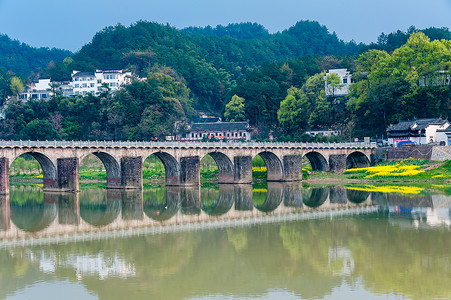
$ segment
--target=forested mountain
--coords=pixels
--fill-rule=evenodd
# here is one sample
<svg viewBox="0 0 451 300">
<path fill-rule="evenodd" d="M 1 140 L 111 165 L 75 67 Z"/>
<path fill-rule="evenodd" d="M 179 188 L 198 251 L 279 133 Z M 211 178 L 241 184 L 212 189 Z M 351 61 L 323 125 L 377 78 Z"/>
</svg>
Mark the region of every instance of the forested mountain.
<svg viewBox="0 0 451 300">
<path fill-rule="evenodd" d="M 72 55 L 70 51 L 53 48 L 52 49 L 46 48 L 35 48 L 15 40 L 13 40 L 6 35 L 0 34 L 0 69 L 17 73 L 23 76 L 29 76 L 31 72 L 34 72 L 45 69 L 48 64 L 52 61 L 56 62 L 61 61 L 65 58 Z"/>
<path fill-rule="evenodd" d="M 151 22 L 140 21 L 128 27 L 120 25 L 106 28 L 96 34 L 90 43 L 73 56 L 74 62 L 71 68 L 90 70 L 97 68 L 127 68 L 142 76 L 151 71 L 163 71 L 175 74 L 185 81 L 193 94 L 196 107 L 217 112 L 221 112 L 235 85 L 249 71 L 267 62 L 282 62 L 308 55 L 352 55 L 357 54 L 361 46 L 354 43 L 346 43 L 338 39 L 336 35 L 328 32 L 327 28 L 316 22 L 302 21 L 280 33 L 270 34 L 260 25 L 248 23 L 234 24 L 224 27 L 178 30 L 168 25 L 163 25 Z"/>
</svg>

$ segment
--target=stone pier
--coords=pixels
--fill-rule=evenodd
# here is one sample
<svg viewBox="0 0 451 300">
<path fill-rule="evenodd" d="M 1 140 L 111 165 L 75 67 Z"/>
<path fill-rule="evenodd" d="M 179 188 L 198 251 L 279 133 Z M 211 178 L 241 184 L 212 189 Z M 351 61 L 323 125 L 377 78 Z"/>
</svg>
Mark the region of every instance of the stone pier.
<svg viewBox="0 0 451 300">
<path fill-rule="evenodd" d="M 70 158 L 58 158 L 57 160 L 58 184 L 58 188 L 62 191 L 75 191 L 79 190 L 79 163 L 78 158 L 74 157 Z"/>
<path fill-rule="evenodd" d="M 235 156 L 234 159 L 234 182 L 237 183 L 252 183 L 252 157 L 250 156 Z"/>
</svg>

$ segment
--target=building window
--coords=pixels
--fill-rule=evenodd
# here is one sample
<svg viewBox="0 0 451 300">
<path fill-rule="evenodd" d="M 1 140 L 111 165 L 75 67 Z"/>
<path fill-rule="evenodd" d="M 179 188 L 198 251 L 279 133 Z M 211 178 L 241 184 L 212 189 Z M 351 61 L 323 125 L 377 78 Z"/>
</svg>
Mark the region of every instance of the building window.
<svg viewBox="0 0 451 300">
<path fill-rule="evenodd" d="M 47 97 L 48 99 L 47 94 L 41 94 L 41 98 L 46 99 Z"/>
<path fill-rule="evenodd" d="M 97 81 L 98 84 L 101 84 L 102 82 L 101 78 L 100 80 L 99 78 Z"/>
<path fill-rule="evenodd" d="M 94 87 L 94 83 L 90 83 L 90 87 L 93 88 Z"/>
<path fill-rule="evenodd" d="M 79 88 L 79 84 L 75 84 L 75 88 Z"/>
<path fill-rule="evenodd" d="M 108 85 L 110 85 L 110 87 L 116 87 L 116 83 L 114 82 L 112 82 Z"/>
<path fill-rule="evenodd" d="M 85 83 L 83 83 L 82 86 L 83 88 L 87 88 L 87 84 Z"/>
<path fill-rule="evenodd" d="M 347 84 L 347 78 L 343 78 L 343 83 L 346 84 Z"/>
<path fill-rule="evenodd" d="M 79 78 L 77 77 L 74 78 L 75 81 L 79 81 Z"/>
</svg>

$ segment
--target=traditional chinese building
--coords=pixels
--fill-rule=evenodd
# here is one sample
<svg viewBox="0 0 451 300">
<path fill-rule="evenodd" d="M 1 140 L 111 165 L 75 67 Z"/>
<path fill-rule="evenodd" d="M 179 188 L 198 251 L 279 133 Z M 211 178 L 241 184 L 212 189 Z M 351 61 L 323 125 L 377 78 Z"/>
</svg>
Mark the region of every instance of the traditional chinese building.
<svg viewBox="0 0 451 300">
<path fill-rule="evenodd" d="M 247 122 L 223 122 L 218 119 L 214 122 L 206 122 L 202 120 L 197 121 L 190 124 L 183 133 L 176 134 L 176 140 L 185 141 L 200 141 L 204 139 L 209 139 L 214 138 L 218 140 L 250 140 L 251 138 L 249 123 Z"/>
<path fill-rule="evenodd" d="M 437 118 L 431 118 L 429 119 L 421 119 L 404 121 L 400 121 L 399 123 L 390 125 L 387 129 L 388 144 L 396 146 L 400 141 L 411 141 L 419 145 L 434 143 L 438 144 L 445 141 L 445 135 L 439 134 L 437 133 L 449 128 L 450 124 L 447 119 Z"/>
</svg>

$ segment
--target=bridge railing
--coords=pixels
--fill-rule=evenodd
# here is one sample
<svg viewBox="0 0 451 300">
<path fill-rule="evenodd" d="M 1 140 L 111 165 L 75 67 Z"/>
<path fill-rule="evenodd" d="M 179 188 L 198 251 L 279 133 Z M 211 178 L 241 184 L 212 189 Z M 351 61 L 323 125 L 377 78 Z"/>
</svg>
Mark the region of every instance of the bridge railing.
<svg viewBox="0 0 451 300">
<path fill-rule="evenodd" d="M 376 143 L 353 142 L 341 143 L 313 143 L 277 142 L 231 142 L 197 142 L 175 141 L 162 142 L 158 141 L 72 141 L 33 141 L 29 140 L 25 141 L 8 141 L 0 141 L 0 147 L 87 147 L 91 148 L 100 147 L 139 148 L 172 148 L 176 147 L 193 148 L 278 148 L 376 148 Z"/>
</svg>

